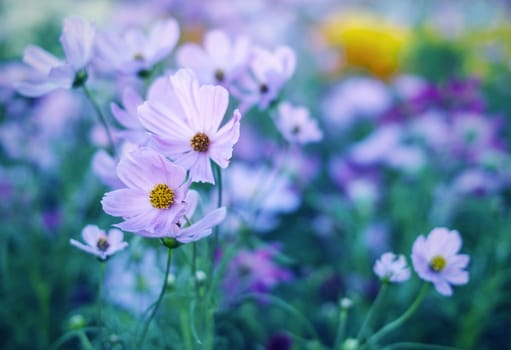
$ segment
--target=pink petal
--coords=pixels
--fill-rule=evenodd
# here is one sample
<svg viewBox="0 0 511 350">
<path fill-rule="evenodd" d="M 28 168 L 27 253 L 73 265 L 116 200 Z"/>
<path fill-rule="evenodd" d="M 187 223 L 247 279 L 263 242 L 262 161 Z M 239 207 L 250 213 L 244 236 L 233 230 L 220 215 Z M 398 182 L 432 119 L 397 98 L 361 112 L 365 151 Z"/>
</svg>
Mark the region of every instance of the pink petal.
<svg viewBox="0 0 511 350">
<path fill-rule="evenodd" d="M 148 193 L 137 190 L 129 189 L 121 189 L 106 193 L 101 202 L 104 211 L 108 214 L 114 216 L 126 218 L 134 217 L 152 208 Z"/>
<path fill-rule="evenodd" d="M 82 236 L 84 240 L 88 245 L 95 248 L 100 237 L 104 237 L 105 236 L 105 232 L 97 227 L 96 225 L 86 225 L 82 230 Z"/>
<path fill-rule="evenodd" d="M 181 69 L 170 78 L 175 93 L 185 114 L 188 123 L 194 131 L 201 131 L 201 124 L 198 119 L 200 113 L 197 105 L 199 93 L 199 86 L 197 78 L 194 72 L 189 69 Z"/>
<path fill-rule="evenodd" d="M 220 86 L 205 85 L 200 87 L 199 92 L 199 115 L 195 117 L 199 119 L 200 127 L 197 131 L 202 131 L 209 135 L 213 135 L 218 129 L 224 117 L 229 101 L 229 96 L 227 90 Z"/>
<path fill-rule="evenodd" d="M 205 182 L 215 184 L 210 161 L 209 157 L 205 154 L 199 154 L 197 160 L 194 165 L 190 169 L 190 176 L 193 182 Z"/>
<path fill-rule="evenodd" d="M 187 243 L 198 240 L 212 233 L 212 227 L 213 227 L 219 224 L 224 220 L 226 215 L 226 210 L 224 206 L 215 210 L 211 212 L 203 218 L 190 226 L 182 229 L 175 238 L 182 243 Z"/>
</svg>

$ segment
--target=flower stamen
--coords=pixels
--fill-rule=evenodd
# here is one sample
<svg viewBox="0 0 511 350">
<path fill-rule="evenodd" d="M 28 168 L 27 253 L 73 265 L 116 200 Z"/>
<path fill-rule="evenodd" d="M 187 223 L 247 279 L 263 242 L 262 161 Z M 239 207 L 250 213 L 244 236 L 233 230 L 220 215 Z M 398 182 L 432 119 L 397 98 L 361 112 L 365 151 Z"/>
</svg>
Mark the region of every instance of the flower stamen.
<svg viewBox="0 0 511 350">
<path fill-rule="evenodd" d="M 108 249 L 110 245 L 106 237 L 100 237 L 97 242 L 96 245 L 99 250 L 103 252 L 104 252 Z"/>
<path fill-rule="evenodd" d="M 150 191 L 150 201 L 152 206 L 157 209 L 167 209 L 171 207 L 174 202 L 175 196 L 174 191 L 167 186 L 169 185 L 163 184 L 158 184 Z"/>
<path fill-rule="evenodd" d="M 201 152 L 205 152 L 208 150 L 210 142 L 209 137 L 205 134 L 201 132 L 198 132 L 191 140 L 191 145 L 194 151 Z"/>
<path fill-rule="evenodd" d="M 432 258 L 429 264 L 431 269 L 436 272 L 438 272 L 442 270 L 446 267 L 447 263 L 446 259 L 444 257 L 437 255 Z"/>
</svg>

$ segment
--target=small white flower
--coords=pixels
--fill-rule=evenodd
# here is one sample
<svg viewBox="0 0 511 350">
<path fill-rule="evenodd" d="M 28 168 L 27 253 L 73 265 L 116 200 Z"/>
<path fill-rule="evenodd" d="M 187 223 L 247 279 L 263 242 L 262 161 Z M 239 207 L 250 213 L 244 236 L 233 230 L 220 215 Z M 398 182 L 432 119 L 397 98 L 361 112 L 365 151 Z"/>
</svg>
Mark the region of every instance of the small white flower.
<svg viewBox="0 0 511 350">
<path fill-rule="evenodd" d="M 96 225 L 87 225 L 82 231 L 82 237 L 86 244 L 80 242 L 70 238 L 70 244 L 82 250 L 98 257 L 103 260 L 119 251 L 123 250 L 128 246 L 127 242 L 123 241 L 123 235 L 122 231 L 115 229 L 110 229 L 107 236 L 104 230 L 99 229 Z"/>
<path fill-rule="evenodd" d="M 410 270 L 407 266 L 407 264 L 404 256 L 402 255 L 397 256 L 393 253 L 387 252 L 382 255 L 380 259 L 376 261 L 373 269 L 375 273 L 382 281 L 387 282 L 391 282 L 398 283 L 406 281 L 410 278 Z"/>
</svg>

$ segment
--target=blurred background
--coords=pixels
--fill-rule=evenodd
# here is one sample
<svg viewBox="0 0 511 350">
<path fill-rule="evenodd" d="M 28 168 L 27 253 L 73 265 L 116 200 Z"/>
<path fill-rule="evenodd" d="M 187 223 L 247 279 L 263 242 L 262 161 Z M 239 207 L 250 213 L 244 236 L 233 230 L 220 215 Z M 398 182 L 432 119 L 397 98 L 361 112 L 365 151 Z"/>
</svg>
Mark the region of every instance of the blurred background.
<svg viewBox="0 0 511 350">
<path fill-rule="evenodd" d="M 92 21 L 100 30 L 152 26 L 158 19 L 172 17 L 178 21 L 181 30 L 179 45 L 186 42 L 200 43 L 206 31 L 219 27 L 231 35 L 245 34 L 264 47 L 288 46 L 296 51 L 297 69 L 281 93 L 281 98 L 307 107 L 323 132 L 323 140 L 301 147 L 286 147 L 267 111 L 251 108 L 243 118 L 241 134 L 231 165 L 225 172 L 225 194 L 232 212 L 222 227 L 223 243 L 236 245 L 236 253 L 225 254 L 225 276 L 219 286 L 215 320 L 215 349 L 309 349 L 311 334 L 303 320 L 264 300 L 243 300 L 248 291 L 264 292 L 286 301 L 307 318 L 324 348 L 333 348 L 339 315 L 339 299 L 346 297 L 354 302 L 346 332 L 354 337 L 376 295 L 379 283 L 371 270 L 375 260 L 388 250 L 410 257 L 412 242 L 438 225 L 458 230 L 465 241 L 461 251 L 471 256 L 469 284 L 456 288 L 450 299 L 431 292 L 413 318 L 386 342 L 409 341 L 440 344 L 461 349 L 511 349 L 510 263 L 511 259 L 511 1 L 441 1 L 219 0 L 73 1 L 1 0 L 0 9 L 0 238 L 0 349 L 81 348 L 78 339 L 61 338 L 77 327 L 92 326 L 99 278 L 97 261 L 70 246 L 69 238 L 79 238 L 81 229 L 90 222 L 105 228 L 117 221 L 102 212 L 100 201 L 107 188 L 94 172 L 92 160 L 96 151 L 105 146 L 105 137 L 92 115 L 94 111 L 78 91 L 58 91 L 33 100 L 17 94 L 12 85 L 27 75 L 22 59 L 24 47 L 34 43 L 62 58 L 59 40 L 63 18 L 74 14 Z M 164 263 L 157 242 L 126 234 L 131 247 L 108 261 L 105 282 L 107 338 L 100 348 L 130 349 L 129 336 L 142 311 L 158 296 Z M 147 348 L 183 349 L 180 331 L 167 331 L 183 321 L 171 311 L 189 300 L 177 293 L 165 300 L 169 311 L 159 317 L 160 333 L 156 329 Z M 374 322 L 381 325 L 399 316 L 412 301 L 420 283 L 416 277 L 405 286 L 393 286 Z M 110 102 L 120 100 L 122 81 L 104 79 L 90 75 L 100 105 L 108 114 Z M 190 269 L 185 266 L 189 252 L 183 248 L 176 261 L 174 290 L 187 292 Z M 176 69 L 174 52 L 162 64 L 164 70 Z M 265 193 L 265 181 L 274 168 L 281 170 Z M 210 263 L 205 255 L 198 262 L 205 272 Z M 262 197 L 253 203 L 248 187 Z M 215 192 L 204 186 L 203 193 Z"/>
</svg>

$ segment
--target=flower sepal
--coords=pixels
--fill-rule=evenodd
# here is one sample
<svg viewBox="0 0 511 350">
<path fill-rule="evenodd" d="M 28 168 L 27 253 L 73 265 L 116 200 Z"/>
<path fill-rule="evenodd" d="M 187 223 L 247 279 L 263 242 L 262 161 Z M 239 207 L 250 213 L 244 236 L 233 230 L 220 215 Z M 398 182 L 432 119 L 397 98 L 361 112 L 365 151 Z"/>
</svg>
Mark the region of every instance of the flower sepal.
<svg viewBox="0 0 511 350">
<path fill-rule="evenodd" d="M 76 72 L 72 85 L 73 88 L 78 88 L 84 86 L 85 82 L 87 81 L 88 75 L 87 71 L 84 69 L 80 69 L 80 70 Z"/>
<path fill-rule="evenodd" d="M 181 243 L 175 239 L 170 237 L 164 237 L 166 238 L 162 238 L 161 241 L 163 245 L 170 249 L 174 249 L 179 247 L 183 244 Z"/>
</svg>

